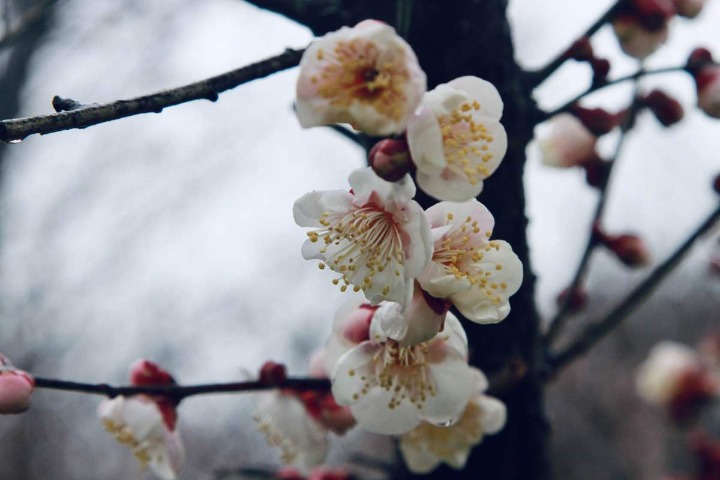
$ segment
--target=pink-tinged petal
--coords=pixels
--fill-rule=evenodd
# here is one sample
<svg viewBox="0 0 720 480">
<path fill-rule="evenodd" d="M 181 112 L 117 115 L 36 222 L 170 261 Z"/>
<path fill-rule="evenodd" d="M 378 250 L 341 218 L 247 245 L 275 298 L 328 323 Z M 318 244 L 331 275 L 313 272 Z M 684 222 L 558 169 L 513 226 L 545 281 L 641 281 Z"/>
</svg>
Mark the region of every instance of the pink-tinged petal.
<svg viewBox="0 0 720 480">
<path fill-rule="evenodd" d="M 321 227 L 319 220 L 324 213 L 339 213 L 347 210 L 352 206 L 353 197 L 349 192 L 338 190 L 332 190 L 330 191 L 315 191 L 305 194 L 296 201 L 293 207 L 293 216 L 297 225 L 304 227 Z"/>
<path fill-rule="evenodd" d="M 474 387 L 472 381 L 473 377 L 465 357 L 454 353 L 441 363 L 433 363 L 429 365 L 431 380 L 435 387 L 436 394 L 428 397 L 421 411 L 422 418 L 427 421 L 439 425 L 447 425 L 455 422 L 462 414 L 465 409 L 470 398 L 474 391 Z"/>
<path fill-rule="evenodd" d="M 29 408 L 30 398 L 34 389 L 34 381 L 30 375 L 22 371 L 7 367 L 8 369 L 0 370 L 0 414 L 17 414 L 25 411 Z"/>
<path fill-rule="evenodd" d="M 483 100 L 480 101 L 480 112 L 485 115 L 495 120 L 499 120 L 502 116 L 503 108 L 503 102 L 498 91 L 492 83 L 477 77 L 471 76 L 463 76 L 450 81 L 447 85 L 462 91 L 466 92 L 469 97 Z"/>
<path fill-rule="evenodd" d="M 494 434 L 503 429 L 507 419 L 507 409 L 504 403 L 495 398 L 484 395 L 481 395 L 478 401 L 482 412 L 482 430 L 488 434 Z"/>
<path fill-rule="evenodd" d="M 386 203 L 390 201 L 397 203 L 404 203 L 409 201 L 415 196 L 416 188 L 411 178 L 407 175 L 397 182 L 389 182 L 377 176 L 370 166 L 352 171 L 349 177 L 349 183 L 353 191 L 355 204 L 361 206 L 373 201 L 380 200 L 381 204 L 380 207 L 384 208 Z"/>
<path fill-rule="evenodd" d="M 508 315 L 510 310 L 509 299 L 520 287 L 523 277 L 523 266 L 519 259 L 507 242 L 496 240 L 489 243 L 488 247 L 483 252 L 483 259 L 475 264 L 481 271 L 485 272 L 485 282 L 481 285 L 475 285 L 469 289 L 453 295 L 451 299 L 461 313 L 470 320 L 479 323 L 496 323 L 502 320 Z"/>
<path fill-rule="evenodd" d="M 381 388 L 372 388 L 356 403 L 350 406 L 352 413 L 362 428 L 370 432 L 386 435 L 400 435 L 413 429 L 420 423 L 420 419 L 417 407 L 408 401 L 402 401 L 391 409 L 389 407 L 395 395 L 392 389 L 388 390 Z"/>
<path fill-rule="evenodd" d="M 574 116 L 568 113 L 564 113 L 553 117 L 547 124 L 538 127 L 537 140 L 541 153 L 541 158 L 544 165 L 559 168 L 565 168 L 580 165 L 589 159 L 597 157 L 596 146 L 598 138 L 593 134 Z"/>
<path fill-rule="evenodd" d="M 185 457 L 184 448 L 180 437 L 177 431 L 171 432 L 166 430 L 162 447 L 154 449 L 151 454 L 150 467 L 155 475 L 159 477 L 163 480 L 174 480 L 179 476 L 183 468 Z"/>
<path fill-rule="evenodd" d="M 447 164 L 444 155 L 441 129 L 436 117 L 431 108 L 427 107 L 421 107 L 408 123 L 407 134 L 408 145 L 410 150 L 413 161 L 419 169 L 430 174 L 440 174 Z"/>
<path fill-rule="evenodd" d="M 370 367 L 376 352 L 382 348 L 381 344 L 370 342 L 364 342 L 349 351 L 339 359 L 332 374 L 332 394 L 338 404 L 343 406 L 355 404 L 360 399 L 363 394 L 362 392 L 366 385 L 367 380 L 370 376 Z"/>
</svg>

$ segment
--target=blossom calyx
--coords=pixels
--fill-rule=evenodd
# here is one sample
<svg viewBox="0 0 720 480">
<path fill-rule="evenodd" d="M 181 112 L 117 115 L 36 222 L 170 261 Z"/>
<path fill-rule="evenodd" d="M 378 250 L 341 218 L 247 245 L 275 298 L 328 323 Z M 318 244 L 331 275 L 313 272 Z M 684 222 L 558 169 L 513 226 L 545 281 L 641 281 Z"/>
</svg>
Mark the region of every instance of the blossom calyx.
<svg viewBox="0 0 720 480">
<path fill-rule="evenodd" d="M 381 178 L 387 181 L 394 182 L 398 181 L 403 178 L 405 174 L 409 173 L 413 165 L 410 155 L 409 147 L 405 139 L 383 139 L 374 145 L 370 151 L 368 157 L 369 163 L 375 173 Z"/>
<path fill-rule="evenodd" d="M 651 261 L 651 255 L 645 242 L 638 236 L 633 234 L 607 235 L 601 233 L 598 238 L 604 246 L 614 253 L 622 263 L 631 268 L 636 268 L 648 265 Z"/>
<path fill-rule="evenodd" d="M 375 136 L 382 136 L 400 133 L 404 130 L 410 115 L 417 107 L 426 89 L 426 78 L 411 47 L 387 24 L 373 20 L 365 20 L 351 28 L 345 27 L 314 40 L 302 57 L 297 85 L 296 110 L 299 121 L 304 128 L 337 123 L 349 123 L 356 129 Z"/>
<path fill-rule="evenodd" d="M 260 383 L 270 386 L 278 386 L 283 384 L 287 379 L 287 370 L 284 364 L 268 361 L 261 366 L 258 379 Z"/>
</svg>

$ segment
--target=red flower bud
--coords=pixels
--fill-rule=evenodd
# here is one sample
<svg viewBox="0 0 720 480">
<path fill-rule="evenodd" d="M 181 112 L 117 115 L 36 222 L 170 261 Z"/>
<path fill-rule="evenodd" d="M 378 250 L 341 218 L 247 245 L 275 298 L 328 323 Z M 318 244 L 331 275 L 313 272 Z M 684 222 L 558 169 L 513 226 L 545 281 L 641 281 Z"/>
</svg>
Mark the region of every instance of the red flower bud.
<svg viewBox="0 0 720 480">
<path fill-rule="evenodd" d="M 30 398 L 35 386 L 34 379 L 26 372 L 9 367 L 4 367 L 0 372 L 0 414 L 18 414 L 28 410 Z"/>
<path fill-rule="evenodd" d="M 657 89 L 650 92 L 643 100 L 644 104 L 650 109 L 661 124 L 667 127 L 679 122 L 683 118 L 684 110 L 681 104 L 674 98 L 662 91 Z"/>
<path fill-rule="evenodd" d="M 587 185 L 597 188 L 602 188 L 605 184 L 609 175 L 610 162 L 605 161 L 596 156 L 596 157 L 588 159 L 581 164 L 585 171 Z"/>
<path fill-rule="evenodd" d="M 277 386 L 283 384 L 287 378 L 287 373 L 285 365 L 276 362 L 268 361 L 261 366 L 259 374 L 259 382 L 265 385 L 272 386 Z"/>
<path fill-rule="evenodd" d="M 618 125 L 618 116 L 610 113 L 603 109 L 597 108 L 589 109 L 576 104 L 571 108 L 570 113 L 580 120 L 585 127 L 592 133 L 597 136 L 604 135 Z"/>
<path fill-rule="evenodd" d="M 141 359 L 135 362 L 131 365 L 129 375 L 131 384 L 137 386 L 164 385 L 172 385 L 177 384 L 170 374 L 155 363 L 148 360 Z"/>
<path fill-rule="evenodd" d="M 599 238 L 604 245 L 615 254 L 620 261 L 627 266 L 633 268 L 641 267 L 650 263 L 651 257 L 648 249 L 645 243 L 639 236 L 631 234 L 625 234 L 616 236 L 601 235 Z"/>
<path fill-rule="evenodd" d="M 593 79 L 592 81 L 593 85 L 597 85 L 604 84 L 607 80 L 610 70 L 611 66 L 610 62 L 606 59 L 598 58 L 594 58 L 590 60 L 590 61 L 593 72 Z"/>
<path fill-rule="evenodd" d="M 667 21 L 675 15 L 676 11 L 674 4 L 671 0 L 632 0 L 630 7 L 632 11 L 635 15 L 639 23 L 645 28 L 652 31 L 663 28 Z"/>
<path fill-rule="evenodd" d="M 410 154 L 408 145 L 405 139 L 385 139 L 378 142 L 371 150 L 369 154 L 369 163 L 375 173 L 381 178 L 391 182 L 395 182 L 399 180 L 410 171 L 413 165 Z"/>
<path fill-rule="evenodd" d="M 567 302 L 569 311 L 574 313 L 583 310 L 587 303 L 588 299 L 586 291 L 580 287 L 572 291 Z M 558 306 L 564 305 L 570 291 L 570 287 L 563 289 L 557 297 L 556 302 Z"/>
<path fill-rule="evenodd" d="M 565 57 L 579 61 L 591 61 L 594 57 L 593 48 L 589 38 L 590 37 L 584 36 L 574 42 L 567 50 L 564 55 Z"/>
<path fill-rule="evenodd" d="M 686 64 L 686 68 L 691 71 L 695 70 L 701 66 L 708 63 L 713 62 L 713 58 L 711 52 L 707 49 L 703 47 L 700 47 L 695 49 L 691 52 L 689 56 Z"/>
</svg>

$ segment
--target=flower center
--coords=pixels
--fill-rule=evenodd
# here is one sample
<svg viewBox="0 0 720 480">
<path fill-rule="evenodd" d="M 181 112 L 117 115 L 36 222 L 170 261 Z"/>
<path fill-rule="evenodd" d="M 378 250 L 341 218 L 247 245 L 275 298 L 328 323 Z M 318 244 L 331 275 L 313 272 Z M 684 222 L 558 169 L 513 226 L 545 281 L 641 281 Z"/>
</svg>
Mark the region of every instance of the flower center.
<svg viewBox="0 0 720 480">
<path fill-rule="evenodd" d="M 348 42 L 337 42 L 331 54 L 321 49 L 317 53 L 317 60 L 327 62 L 319 76 L 312 77 L 311 81 L 318 85 L 318 92 L 320 96 L 329 100 L 332 106 L 347 108 L 355 101 L 370 105 L 384 115 L 396 121 L 402 120 L 406 98 L 402 88 L 409 78 L 409 73 L 403 63 L 405 54 L 400 50 L 393 52 L 393 59 L 380 61 L 380 49 L 373 43 L 358 38 Z"/>
<path fill-rule="evenodd" d="M 348 285 L 353 284 L 355 291 L 373 288 L 374 276 L 388 268 L 397 276 L 401 276 L 404 262 L 404 255 L 401 235 L 397 225 L 390 213 L 372 206 L 365 206 L 340 214 L 323 213 L 319 221 L 325 228 L 306 233 L 310 240 L 317 243 L 321 238 L 325 245 L 320 249 L 320 253 L 324 254 L 328 265 L 335 271 L 341 273 L 340 277 L 333 280 L 333 284 L 337 285 L 342 282 L 341 291 L 347 291 Z M 383 295 L 389 295 L 391 285 L 385 284 L 382 291 Z M 326 264 L 320 263 L 320 269 L 324 268 Z"/>
<path fill-rule="evenodd" d="M 476 122 L 472 114 L 480 110 L 480 103 L 474 100 L 472 103 L 465 102 L 447 114 L 438 116 L 442 137 L 444 154 L 449 168 L 456 173 L 465 176 L 470 184 L 475 185 L 481 180 L 488 177 L 490 172 L 485 164 L 493 158 L 493 154 L 488 152 L 490 143 L 495 139 L 488 132 L 487 128 L 484 124 Z"/>
</svg>

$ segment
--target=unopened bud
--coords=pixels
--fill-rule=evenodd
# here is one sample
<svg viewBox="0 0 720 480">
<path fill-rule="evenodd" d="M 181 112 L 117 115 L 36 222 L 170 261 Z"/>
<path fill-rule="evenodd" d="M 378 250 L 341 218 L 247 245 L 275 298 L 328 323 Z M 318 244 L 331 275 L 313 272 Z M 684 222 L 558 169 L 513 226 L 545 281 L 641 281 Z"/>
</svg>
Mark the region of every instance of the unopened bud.
<svg viewBox="0 0 720 480">
<path fill-rule="evenodd" d="M 632 57 L 640 60 L 644 59 L 656 51 L 667 39 L 669 32 L 669 23 L 667 19 L 662 20 L 658 25 L 654 25 L 654 21 L 647 21 L 647 17 L 640 17 L 636 15 L 628 14 L 623 14 L 615 17 L 612 22 L 613 28 L 621 48 L 623 52 Z"/>
<path fill-rule="evenodd" d="M 607 248 L 613 252 L 622 263 L 629 267 L 634 268 L 645 266 L 651 262 L 651 256 L 645 242 L 639 236 L 631 234 L 622 234 L 624 235 L 612 236 L 603 235 L 602 242 Z"/>
<path fill-rule="evenodd" d="M 605 161 L 598 156 L 585 160 L 581 165 L 585 171 L 586 181 L 589 185 L 597 188 L 601 188 L 606 184 L 610 170 L 610 162 Z"/>
<path fill-rule="evenodd" d="M 652 31 L 662 28 L 670 18 L 674 16 L 676 12 L 675 6 L 671 0 L 631 0 L 630 7 L 641 25 L 645 28 Z"/>
<path fill-rule="evenodd" d="M 705 0 L 674 0 L 674 4 L 678 15 L 688 18 L 694 18 L 698 16 L 701 12 L 705 4 Z"/>
<path fill-rule="evenodd" d="M 405 139 L 385 139 L 378 142 L 371 150 L 369 154 L 369 163 L 375 173 L 381 178 L 391 182 L 395 182 L 399 180 L 410 171 L 413 165 L 408 145 Z"/>
<path fill-rule="evenodd" d="M 369 339 L 370 324 L 375 313 L 378 307 L 367 304 L 363 304 L 352 312 L 348 318 L 344 323 L 343 331 L 342 333 L 344 338 L 353 343 L 358 344 Z"/>
<path fill-rule="evenodd" d="M 588 109 L 576 104 L 569 110 L 573 115 L 580 120 L 585 127 L 592 133 L 597 136 L 603 135 L 609 132 L 618 125 L 618 115 L 612 114 L 601 108 Z"/>
<path fill-rule="evenodd" d="M 129 375 L 131 384 L 137 386 L 164 385 L 172 385 L 176 384 L 175 380 L 168 372 L 152 361 L 142 359 L 135 362 L 131 365 Z"/>
<path fill-rule="evenodd" d="M 580 61 L 591 61 L 594 57 L 593 48 L 588 36 L 583 36 L 572 44 L 565 53 L 564 57 Z"/>
<path fill-rule="evenodd" d="M 287 373 L 285 365 L 276 362 L 268 361 L 261 366 L 259 374 L 259 382 L 265 385 L 274 386 L 282 385 L 287 379 Z"/>
<path fill-rule="evenodd" d="M 610 62 L 606 59 L 600 58 L 592 58 L 590 62 L 593 72 L 593 77 L 592 81 L 593 85 L 601 85 L 606 83 L 610 70 L 611 66 Z"/>
<path fill-rule="evenodd" d="M 0 414 L 18 414 L 28 410 L 30 399 L 35 386 L 34 378 L 26 372 L 16 369 L 11 363 L 8 358 L 0 353 Z"/>
<path fill-rule="evenodd" d="M 644 104 L 650 109 L 661 124 L 668 127 L 677 123 L 684 117 L 684 110 L 681 104 L 674 98 L 662 91 L 657 89 L 650 92 L 643 100 Z"/>
<path fill-rule="evenodd" d="M 587 303 L 588 299 L 586 291 L 580 287 L 574 290 L 573 289 L 571 294 L 569 286 L 561 291 L 556 300 L 557 305 L 560 306 L 564 305 L 567 301 L 567 308 L 569 312 L 575 313 L 583 310 Z"/>
<path fill-rule="evenodd" d="M 713 57 L 710 51 L 704 47 L 700 47 L 693 50 L 688 57 L 686 65 L 686 69 L 692 72 L 705 65 L 709 63 L 713 62 Z"/>
</svg>

